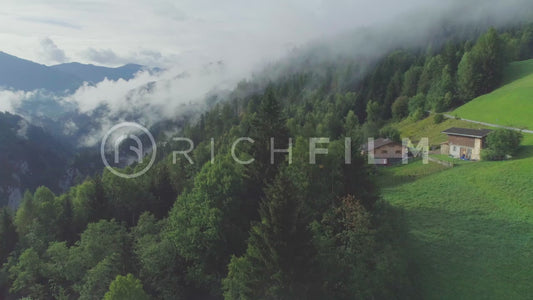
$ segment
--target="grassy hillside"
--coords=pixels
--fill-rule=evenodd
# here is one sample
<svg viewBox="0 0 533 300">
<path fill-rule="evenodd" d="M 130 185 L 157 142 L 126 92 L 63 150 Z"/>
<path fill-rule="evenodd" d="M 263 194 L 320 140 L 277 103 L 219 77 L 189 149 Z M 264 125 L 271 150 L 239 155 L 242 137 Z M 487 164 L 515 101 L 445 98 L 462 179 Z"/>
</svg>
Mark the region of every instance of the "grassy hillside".
<svg viewBox="0 0 533 300">
<path fill-rule="evenodd" d="M 533 129 L 533 119 L 531 115 L 533 108 L 533 60 L 526 60 L 528 61 L 514 62 L 509 65 L 505 73 L 504 85 L 498 89 L 489 94 L 481 96 L 460 107 L 452 113 L 462 118 L 502 125 L 529 129 Z"/>
<path fill-rule="evenodd" d="M 408 118 L 393 126 L 401 130 L 402 137 L 407 137 L 414 141 L 418 141 L 422 137 L 428 137 L 430 145 L 440 145 L 440 143 L 447 141 L 447 136 L 440 132 L 452 127 L 459 127 L 476 129 L 489 128 L 485 126 L 460 120 L 452 119 L 447 119 L 443 122 L 439 124 L 434 124 L 434 115 L 417 122 L 413 121 Z"/>
<path fill-rule="evenodd" d="M 533 135 L 526 135 L 520 153 L 514 160 L 502 162 L 480 162 L 464 164 L 448 169 L 436 164 L 423 165 L 421 160 L 406 166 L 381 169 L 379 183 L 383 189 L 383 197 L 390 203 L 404 211 L 409 233 L 408 245 L 414 267 L 411 272 L 422 299 L 529 299 L 533 293 L 533 267 L 533 187 L 531 183 L 533 164 Z M 450 120 L 448 124 L 432 125 L 430 117 L 416 124 L 409 121 L 402 122 L 399 127 L 403 134 L 415 138 L 428 136 L 438 140 L 444 138 L 438 134 L 443 128 L 453 126 L 469 126 L 464 121 Z M 424 129 L 417 134 L 417 125 Z"/>
</svg>

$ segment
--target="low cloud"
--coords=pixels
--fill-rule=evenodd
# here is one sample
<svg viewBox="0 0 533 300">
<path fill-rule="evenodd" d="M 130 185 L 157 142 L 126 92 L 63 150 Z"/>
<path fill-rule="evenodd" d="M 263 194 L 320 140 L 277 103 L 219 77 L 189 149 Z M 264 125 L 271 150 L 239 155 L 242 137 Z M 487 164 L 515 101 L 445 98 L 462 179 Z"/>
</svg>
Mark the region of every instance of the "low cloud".
<svg viewBox="0 0 533 300">
<path fill-rule="evenodd" d="M 33 92 L 16 91 L 8 90 L 0 90 L 0 112 L 6 112 L 15 113 L 22 102 L 31 98 L 35 93 Z"/>
<path fill-rule="evenodd" d="M 19 127 L 16 134 L 20 138 L 28 140 L 27 133 L 29 127 L 29 123 L 25 120 L 23 119 L 18 122 L 18 127 Z"/>
<path fill-rule="evenodd" d="M 357 1 L 281 1 L 254 3 L 243 1 L 218 2 L 207 5 L 201 1 L 186 1 L 178 8 L 170 1 L 147 3 L 134 0 L 127 3 L 132 14 L 115 14 L 123 11 L 121 5 L 111 5 L 108 12 L 94 11 L 111 15 L 100 22 L 80 20 L 87 37 L 102 37 L 99 41 L 78 39 L 81 35 L 70 36 L 71 42 L 64 45 L 80 45 L 80 48 L 66 48 L 85 62 L 116 66 L 132 62 L 153 66 L 164 66 L 166 70 L 156 73 L 142 71 L 130 80 L 105 80 L 94 85 L 85 84 L 63 101 L 76 106 L 80 113 L 93 115 L 100 125 L 84 137 L 84 144 L 91 145 L 98 142 L 108 128 L 123 120 L 136 121 L 146 126 L 190 112 L 201 110 L 204 97 L 213 91 L 231 90 L 238 82 L 290 53 L 286 61 L 289 67 L 277 69 L 299 71 L 292 67 L 299 59 L 302 65 L 319 65 L 320 61 L 334 60 L 339 56 L 359 57 L 363 67 L 378 56 L 396 48 L 427 44 L 428 40 L 439 39 L 433 35 L 441 25 L 460 26 L 468 23 L 494 25 L 525 20 L 524 15 L 531 10 L 531 1 L 511 0 L 504 2 L 493 0 L 452 1 L 414 0 L 405 3 L 389 0 L 381 0 L 372 5 Z M 48 38 L 41 43 L 48 54 L 48 59 L 65 60 L 65 53 Z M 0 108 L 14 110 L 21 95 L 11 91 L 12 103 L 0 100 Z M 268 72 L 268 79 L 275 79 L 275 72 Z M 78 129 L 70 123 L 67 132 Z M 324 49 L 317 51 L 311 49 L 317 45 Z"/>
<path fill-rule="evenodd" d="M 101 126 L 94 128 L 80 142 L 85 146 L 90 146 L 98 142 L 109 128 L 118 123 L 125 120 L 138 122 L 148 127 L 160 121 L 179 118 L 180 116 L 189 115 L 204 110 L 204 100 L 208 94 L 213 91 L 228 90 L 234 87 L 239 79 L 243 78 L 245 74 L 231 72 L 221 63 L 216 62 L 211 64 L 191 66 L 186 71 L 180 68 L 174 68 L 155 73 L 144 71 L 138 72 L 133 79 L 127 80 L 120 79 L 116 81 L 106 79 L 94 85 L 85 84 L 74 93 L 65 98 L 66 102 L 76 105 L 80 113 L 91 115 Z"/>
<path fill-rule="evenodd" d="M 40 44 L 41 46 L 41 50 L 40 52 L 46 62 L 50 63 L 61 63 L 66 62 L 67 58 L 64 51 L 57 46 L 52 39 L 48 38 L 44 38 L 46 39 L 41 40 Z"/>
<path fill-rule="evenodd" d="M 124 62 L 113 50 L 109 49 L 100 49 L 88 48 L 88 49 L 82 52 L 82 57 L 83 56 L 87 59 L 96 63 L 102 64 L 105 65 L 113 65 L 120 64 Z"/>
<path fill-rule="evenodd" d="M 149 122 L 173 117 L 181 112 L 186 105 L 196 105 L 201 102 L 209 91 L 233 88 L 239 78 L 243 78 L 245 74 L 237 73 L 233 74 L 226 69 L 221 62 L 191 67 L 186 70 L 179 68 L 174 68 L 155 73 L 148 71 L 142 71 L 136 74 L 134 78 L 129 80 L 120 79 L 116 81 L 106 79 L 94 85 L 85 84 L 74 93 L 66 98 L 67 102 L 75 103 L 81 113 L 89 113 L 100 107 L 104 106 L 112 115 L 137 115 L 142 113 Z"/>
<path fill-rule="evenodd" d="M 164 55 L 160 52 L 155 50 L 143 49 L 136 51 L 132 51 L 125 55 L 120 55 L 111 49 L 101 49 L 89 48 L 80 52 L 80 56 L 86 60 L 98 64 L 108 66 L 118 66 L 130 63 L 135 63 L 154 67 L 167 66 L 175 62 L 175 56 L 171 55 Z"/>
</svg>

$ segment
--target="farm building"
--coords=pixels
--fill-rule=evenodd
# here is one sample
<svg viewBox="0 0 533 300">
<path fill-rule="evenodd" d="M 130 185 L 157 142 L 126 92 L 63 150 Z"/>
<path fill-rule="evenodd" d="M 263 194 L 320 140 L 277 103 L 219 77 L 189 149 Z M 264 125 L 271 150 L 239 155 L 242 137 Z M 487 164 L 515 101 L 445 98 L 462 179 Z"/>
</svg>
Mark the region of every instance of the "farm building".
<svg viewBox="0 0 533 300">
<path fill-rule="evenodd" d="M 456 158 L 472 160 L 481 160 L 481 151 L 485 145 L 485 137 L 492 131 L 487 129 L 479 129 L 456 128 L 454 127 L 441 132 L 448 135 L 448 141 L 441 144 L 441 154 L 449 155 Z"/>
<path fill-rule="evenodd" d="M 374 141 L 374 145 L 373 149 L 369 149 L 368 143 L 362 145 L 362 155 L 364 156 L 368 155 L 368 152 L 373 150 L 375 160 L 377 164 L 387 165 L 401 161 L 404 148 L 403 143 L 396 142 L 390 139 L 379 138 Z M 407 150 L 404 151 L 407 153 Z"/>
</svg>

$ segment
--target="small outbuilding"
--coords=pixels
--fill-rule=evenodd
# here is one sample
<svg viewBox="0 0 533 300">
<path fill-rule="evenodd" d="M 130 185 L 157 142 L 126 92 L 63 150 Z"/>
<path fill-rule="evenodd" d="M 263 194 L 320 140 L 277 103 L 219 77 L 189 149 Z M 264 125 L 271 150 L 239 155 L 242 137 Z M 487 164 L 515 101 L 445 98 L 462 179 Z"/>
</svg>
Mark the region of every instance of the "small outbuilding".
<svg viewBox="0 0 533 300">
<path fill-rule="evenodd" d="M 486 136 L 492 131 L 488 129 L 478 129 L 458 128 L 454 127 L 441 132 L 448 135 L 448 141 L 441 144 L 441 154 L 448 155 L 457 158 L 471 160 L 481 160 L 481 151 L 485 146 L 485 142 Z"/>
<path fill-rule="evenodd" d="M 374 147 L 369 149 L 368 143 L 361 145 L 362 155 L 367 156 L 369 151 L 373 151 L 376 164 L 388 165 L 402 161 L 404 147 L 407 154 L 406 148 L 400 143 L 387 138 L 379 138 L 374 141 Z"/>
</svg>

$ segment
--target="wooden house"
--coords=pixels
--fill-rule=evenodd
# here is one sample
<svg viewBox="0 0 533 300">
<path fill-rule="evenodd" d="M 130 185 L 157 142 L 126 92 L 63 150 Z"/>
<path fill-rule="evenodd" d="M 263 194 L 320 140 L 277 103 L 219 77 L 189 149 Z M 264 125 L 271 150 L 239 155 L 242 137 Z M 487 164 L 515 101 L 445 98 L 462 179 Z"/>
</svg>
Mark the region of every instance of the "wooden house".
<svg viewBox="0 0 533 300">
<path fill-rule="evenodd" d="M 367 156 L 369 151 L 373 151 L 375 160 L 377 164 L 390 165 L 388 164 L 396 163 L 401 161 L 404 148 L 404 146 L 400 143 L 387 138 L 379 138 L 374 140 L 374 149 L 369 149 L 368 144 L 362 145 L 362 155 Z"/>
<path fill-rule="evenodd" d="M 457 158 L 471 160 L 481 160 L 481 151 L 485 145 L 485 137 L 492 131 L 487 129 L 476 129 L 458 128 L 454 127 L 441 132 L 448 135 L 448 141 L 441 144 L 441 154 L 448 155 Z"/>
</svg>

